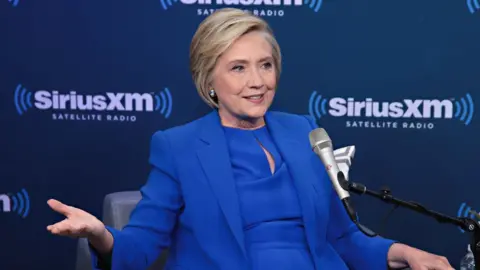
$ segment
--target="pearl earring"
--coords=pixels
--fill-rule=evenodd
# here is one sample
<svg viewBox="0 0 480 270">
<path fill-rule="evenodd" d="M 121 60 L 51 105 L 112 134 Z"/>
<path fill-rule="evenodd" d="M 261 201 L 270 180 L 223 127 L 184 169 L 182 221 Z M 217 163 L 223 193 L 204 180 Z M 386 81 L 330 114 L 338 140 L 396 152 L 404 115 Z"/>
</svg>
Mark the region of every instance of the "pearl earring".
<svg viewBox="0 0 480 270">
<path fill-rule="evenodd" d="M 209 92 L 210 97 L 214 98 L 216 95 L 214 89 L 211 89 Z"/>
</svg>

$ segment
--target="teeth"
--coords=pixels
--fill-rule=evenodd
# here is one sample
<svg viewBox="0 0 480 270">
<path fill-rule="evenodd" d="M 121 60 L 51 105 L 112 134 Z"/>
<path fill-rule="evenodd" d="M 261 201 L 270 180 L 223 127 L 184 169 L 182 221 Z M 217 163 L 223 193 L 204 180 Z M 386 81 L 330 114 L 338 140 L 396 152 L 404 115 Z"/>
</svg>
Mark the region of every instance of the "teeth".
<svg viewBox="0 0 480 270">
<path fill-rule="evenodd" d="M 246 98 L 250 99 L 257 100 L 261 98 L 263 95 L 257 95 L 248 97 Z"/>
</svg>

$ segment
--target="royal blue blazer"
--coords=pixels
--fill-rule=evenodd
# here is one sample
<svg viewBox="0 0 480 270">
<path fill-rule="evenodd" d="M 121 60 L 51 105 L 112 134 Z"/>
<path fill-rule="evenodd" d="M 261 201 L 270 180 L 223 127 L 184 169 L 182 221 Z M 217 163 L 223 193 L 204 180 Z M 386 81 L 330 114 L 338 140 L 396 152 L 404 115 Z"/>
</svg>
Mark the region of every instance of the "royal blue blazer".
<svg viewBox="0 0 480 270">
<path fill-rule="evenodd" d="M 248 270 L 248 263 L 238 199 L 225 136 L 217 111 L 213 111 L 199 119 L 184 125 L 157 132 L 152 136 L 149 162 L 153 166 L 147 182 L 141 189 L 142 198 L 132 213 L 129 223 L 120 231 L 107 227 L 114 237 L 112 260 L 112 270 L 146 270 L 166 247 L 170 250 L 165 270 Z M 311 149 L 309 141 L 309 132 L 318 127 L 311 117 L 277 112 L 268 112 L 265 117 L 267 126 L 291 174 L 300 199 L 307 239 L 316 269 L 338 270 L 349 269 L 382 270 L 387 269 L 387 252 L 394 241 L 379 237 L 371 238 L 366 236 L 352 223 L 335 192 L 321 161 Z M 97 265 L 97 257 L 93 255 L 93 264 Z"/>
</svg>

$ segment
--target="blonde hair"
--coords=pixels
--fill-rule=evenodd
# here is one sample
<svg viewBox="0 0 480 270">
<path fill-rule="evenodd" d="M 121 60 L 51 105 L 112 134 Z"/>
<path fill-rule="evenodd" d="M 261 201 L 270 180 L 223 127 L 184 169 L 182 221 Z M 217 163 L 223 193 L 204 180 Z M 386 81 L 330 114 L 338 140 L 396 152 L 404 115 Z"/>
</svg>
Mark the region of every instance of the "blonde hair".
<svg viewBox="0 0 480 270">
<path fill-rule="evenodd" d="M 272 45 L 272 53 L 278 83 L 281 70 L 281 55 L 280 48 L 267 22 L 249 12 L 234 8 L 224 8 L 217 10 L 202 21 L 192 39 L 190 47 L 190 69 L 195 85 L 200 96 L 210 107 L 218 108 L 218 102 L 209 95 L 209 89 L 212 78 L 212 73 L 218 58 L 240 37 L 252 31 L 260 31 L 264 33 L 267 41 Z"/>
</svg>

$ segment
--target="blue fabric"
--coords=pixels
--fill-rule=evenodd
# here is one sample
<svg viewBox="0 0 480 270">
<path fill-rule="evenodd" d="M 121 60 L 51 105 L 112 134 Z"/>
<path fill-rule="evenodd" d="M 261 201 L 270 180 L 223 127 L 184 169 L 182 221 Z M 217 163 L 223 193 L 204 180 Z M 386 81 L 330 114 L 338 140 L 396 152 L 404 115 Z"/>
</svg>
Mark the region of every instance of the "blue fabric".
<svg viewBox="0 0 480 270">
<path fill-rule="evenodd" d="M 224 127 L 226 135 L 230 158 L 242 215 L 246 247 L 251 269 L 258 270 L 264 269 L 289 270 L 299 269 L 306 270 L 313 270 L 314 268 L 307 243 L 303 224 L 301 208 L 295 187 L 287 168 L 270 135 L 266 126 L 253 130 L 246 130 L 228 127 Z M 267 157 L 261 145 L 273 156 L 276 171 L 272 172 Z"/>
<path fill-rule="evenodd" d="M 152 168 L 146 184 L 141 188 L 142 198 L 132 213 L 129 223 L 120 231 L 110 228 L 114 238 L 112 261 L 112 270 L 138 270 L 147 269 L 159 255 L 162 249 L 170 248 L 166 269 L 209 270 L 250 270 L 241 210 L 226 139 L 217 111 L 213 111 L 204 117 L 184 125 L 157 132 L 152 137 L 149 161 Z M 327 269 L 344 270 L 348 269 L 383 270 L 387 268 L 387 252 L 393 241 L 379 237 L 370 238 L 362 234 L 350 220 L 333 188 L 322 163 L 310 148 L 308 133 L 317 126 L 311 117 L 277 112 L 268 112 L 265 118 L 270 134 L 293 180 L 301 210 L 306 238 L 316 269 Z"/>
</svg>

